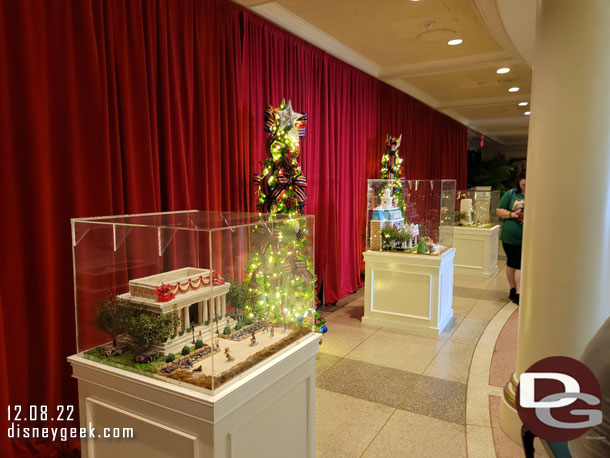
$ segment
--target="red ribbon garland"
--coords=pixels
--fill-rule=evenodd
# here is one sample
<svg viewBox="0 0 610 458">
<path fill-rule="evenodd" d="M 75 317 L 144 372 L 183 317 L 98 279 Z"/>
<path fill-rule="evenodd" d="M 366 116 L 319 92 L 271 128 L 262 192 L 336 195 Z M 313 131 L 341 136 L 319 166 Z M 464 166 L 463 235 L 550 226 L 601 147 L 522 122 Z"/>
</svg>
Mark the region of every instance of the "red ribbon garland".
<svg viewBox="0 0 610 458">
<path fill-rule="evenodd" d="M 196 290 L 203 286 L 208 286 L 211 284 L 214 286 L 219 286 L 225 284 L 223 277 L 219 275 L 217 271 L 213 270 L 211 276 L 211 281 L 210 279 L 210 275 L 205 276 L 201 275 L 195 279 L 188 279 L 185 283 L 167 284 L 163 283 L 153 291 L 158 295 L 158 302 L 167 302 L 175 298 L 177 293 L 185 293 L 190 290 Z M 196 287 L 194 283 L 198 283 Z"/>
</svg>

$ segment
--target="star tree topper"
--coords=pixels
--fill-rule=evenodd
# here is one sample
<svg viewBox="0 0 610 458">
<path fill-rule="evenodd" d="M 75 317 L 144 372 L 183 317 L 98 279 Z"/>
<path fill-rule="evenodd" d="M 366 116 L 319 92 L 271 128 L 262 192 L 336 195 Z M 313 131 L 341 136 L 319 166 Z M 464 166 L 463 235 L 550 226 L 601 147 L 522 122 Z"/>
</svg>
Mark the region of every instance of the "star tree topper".
<svg viewBox="0 0 610 458">
<path fill-rule="evenodd" d="M 294 127 L 296 122 L 300 119 L 305 115 L 294 111 L 291 104 L 290 99 L 286 105 L 285 99 L 283 99 L 281 104 L 284 108 L 276 111 L 279 117 L 279 129 L 282 129 L 288 125 Z"/>
</svg>

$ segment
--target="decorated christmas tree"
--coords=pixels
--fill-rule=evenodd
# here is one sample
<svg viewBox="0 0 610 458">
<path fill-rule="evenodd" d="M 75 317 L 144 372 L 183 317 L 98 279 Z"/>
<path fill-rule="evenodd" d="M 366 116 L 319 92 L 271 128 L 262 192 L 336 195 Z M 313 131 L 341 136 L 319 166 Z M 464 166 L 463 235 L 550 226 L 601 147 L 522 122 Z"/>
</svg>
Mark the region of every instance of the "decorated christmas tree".
<svg viewBox="0 0 610 458">
<path fill-rule="evenodd" d="M 395 204 L 401 211 L 403 218 L 407 219 L 406 212 L 406 204 L 404 198 L 403 187 L 401 178 L 402 172 L 401 168 L 402 160 L 399 156 L 399 151 L 402 135 L 397 138 L 386 135 L 386 150 L 382 158 L 381 179 L 392 180 L 391 188 L 391 192 Z M 387 186 L 382 186 L 380 196 L 384 193 Z"/>
<path fill-rule="evenodd" d="M 262 163 L 262 173 L 255 175 L 254 182 L 257 186 L 257 208 L 263 213 L 271 213 L 266 221 L 254 227 L 252 237 L 254 250 L 247 263 L 244 284 L 252 294 L 252 299 L 246 306 L 246 318 L 304 326 L 311 326 L 318 324 L 311 305 L 315 299 L 315 278 L 307 226 L 304 218 L 299 218 L 304 212 L 307 182 L 298 161 L 300 140 L 305 134 L 306 115 L 295 112 L 289 102 L 283 101 L 279 108 L 268 106 L 265 111 L 265 130 L 270 134 L 266 142 L 267 157 Z"/>
<path fill-rule="evenodd" d="M 256 174 L 254 180 L 258 186 L 257 195 L 258 199 L 257 208 L 264 213 L 278 213 L 292 215 L 303 214 L 306 197 L 306 179 L 301 170 L 298 160 L 300 145 L 300 138 L 305 137 L 306 114 L 301 114 L 294 111 L 290 101 L 286 104 L 284 100 L 278 109 L 268 105 L 265 110 L 265 131 L 270 133 L 266 143 L 267 157 L 262 164 L 262 174 Z"/>
</svg>

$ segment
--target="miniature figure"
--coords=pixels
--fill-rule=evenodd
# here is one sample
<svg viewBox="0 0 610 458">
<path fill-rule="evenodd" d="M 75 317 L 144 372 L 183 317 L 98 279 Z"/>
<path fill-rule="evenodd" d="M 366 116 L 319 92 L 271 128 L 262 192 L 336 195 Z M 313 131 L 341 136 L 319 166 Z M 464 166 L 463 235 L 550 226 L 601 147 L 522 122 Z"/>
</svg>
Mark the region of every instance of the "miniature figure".
<svg viewBox="0 0 610 458">
<path fill-rule="evenodd" d="M 230 354 L 230 350 L 229 347 L 225 347 L 225 354 L 227 362 L 230 362 L 235 360 L 235 358 Z"/>
<path fill-rule="evenodd" d="M 276 328 L 272 327 L 271 326 L 270 333 L 270 338 L 273 337 L 274 337 L 274 329 Z"/>
<path fill-rule="evenodd" d="M 257 343 L 255 335 L 255 331 L 252 331 L 251 343 L 250 345 L 251 347 L 257 345 Z"/>
<path fill-rule="evenodd" d="M 216 340 L 214 343 L 214 349 L 215 351 L 219 351 L 220 349 L 219 344 L 219 340 Z"/>
<path fill-rule="evenodd" d="M 202 372 L 202 366 L 200 366 L 194 369 L 193 370 L 192 372 Z"/>
<path fill-rule="evenodd" d="M 267 321 L 266 323 L 265 321 L 264 326 L 261 332 L 264 333 L 268 331 L 269 331 L 269 327 Z"/>
</svg>

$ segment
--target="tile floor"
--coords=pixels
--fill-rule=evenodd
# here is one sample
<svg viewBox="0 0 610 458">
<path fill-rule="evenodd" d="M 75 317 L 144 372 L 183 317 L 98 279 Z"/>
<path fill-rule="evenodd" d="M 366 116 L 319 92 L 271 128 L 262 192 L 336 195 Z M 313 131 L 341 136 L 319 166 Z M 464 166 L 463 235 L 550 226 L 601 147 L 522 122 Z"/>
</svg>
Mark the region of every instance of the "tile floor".
<svg viewBox="0 0 610 458">
<path fill-rule="evenodd" d="M 516 306 L 509 305 L 503 260 L 498 273 L 485 281 L 456 275 L 454 279 L 454 320 L 438 338 L 426 337 L 399 331 L 361 325 L 364 302 L 362 289 L 322 312 L 329 329 L 323 340 L 317 360 L 317 383 L 316 458 L 333 457 L 434 458 L 487 457 L 520 458 L 519 447 L 507 438 L 498 426 L 497 417 L 502 381 L 514 368 L 514 356 L 516 349 Z M 484 415 L 467 415 L 480 409 Z M 467 402 L 473 404 L 467 410 Z"/>
</svg>

